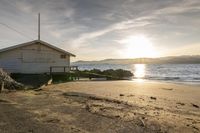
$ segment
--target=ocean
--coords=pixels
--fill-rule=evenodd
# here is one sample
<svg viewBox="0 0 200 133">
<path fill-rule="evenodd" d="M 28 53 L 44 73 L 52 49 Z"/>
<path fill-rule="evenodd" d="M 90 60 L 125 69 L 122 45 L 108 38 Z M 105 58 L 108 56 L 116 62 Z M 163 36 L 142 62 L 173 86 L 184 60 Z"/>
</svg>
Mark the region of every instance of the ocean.
<svg viewBox="0 0 200 133">
<path fill-rule="evenodd" d="M 84 69 L 90 70 L 95 68 L 96 69 L 104 70 L 109 69 L 123 69 L 131 71 L 134 75 L 135 76 L 131 79 L 134 80 L 140 79 L 145 80 L 152 80 L 169 81 L 174 82 L 191 83 L 200 84 L 200 64 L 88 64 L 79 64 L 78 66 L 80 70 L 86 70 Z"/>
</svg>

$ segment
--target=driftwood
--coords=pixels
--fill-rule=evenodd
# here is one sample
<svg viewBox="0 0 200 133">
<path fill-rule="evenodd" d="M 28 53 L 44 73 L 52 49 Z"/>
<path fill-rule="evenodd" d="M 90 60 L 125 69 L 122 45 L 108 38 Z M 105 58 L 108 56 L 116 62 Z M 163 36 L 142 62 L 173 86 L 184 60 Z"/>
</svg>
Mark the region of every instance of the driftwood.
<svg viewBox="0 0 200 133">
<path fill-rule="evenodd" d="M 24 88 L 24 85 L 20 83 L 17 82 L 13 79 L 4 71 L 0 68 L 0 88 L 1 86 L 0 91 L 5 88 L 9 90 L 22 89 Z"/>
</svg>

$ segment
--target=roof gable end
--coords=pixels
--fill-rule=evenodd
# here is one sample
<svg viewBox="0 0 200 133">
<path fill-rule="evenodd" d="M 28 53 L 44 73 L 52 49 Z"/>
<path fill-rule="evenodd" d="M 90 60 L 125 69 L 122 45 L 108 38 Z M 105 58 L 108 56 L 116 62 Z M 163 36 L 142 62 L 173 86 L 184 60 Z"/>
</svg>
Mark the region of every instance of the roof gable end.
<svg viewBox="0 0 200 133">
<path fill-rule="evenodd" d="M 71 56 L 75 57 L 75 55 L 62 49 L 52 45 L 46 42 L 40 40 L 36 40 L 34 41 L 28 42 L 16 45 L 2 49 L 0 49 L 0 53 L 3 52 L 4 52 L 18 48 L 26 46 L 37 43 L 39 43 L 46 46 L 56 50 L 57 51 L 64 53 Z"/>
</svg>

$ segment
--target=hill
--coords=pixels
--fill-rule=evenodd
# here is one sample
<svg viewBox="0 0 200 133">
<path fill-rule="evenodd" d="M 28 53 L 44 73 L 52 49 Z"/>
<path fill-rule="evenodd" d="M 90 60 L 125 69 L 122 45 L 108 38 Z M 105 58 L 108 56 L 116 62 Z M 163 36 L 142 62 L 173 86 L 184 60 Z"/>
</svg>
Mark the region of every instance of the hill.
<svg viewBox="0 0 200 133">
<path fill-rule="evenodd" d="M 127 59 L 108 59 L 96 61 L 77 61 L 72 63 L 73 65 L 86 64 L 200 64 L 200 55 L 196 55 L 190 56 L 186 55 L 184 56 L 173 56 L 157 58 L 143 58 Z"/>
</svg>

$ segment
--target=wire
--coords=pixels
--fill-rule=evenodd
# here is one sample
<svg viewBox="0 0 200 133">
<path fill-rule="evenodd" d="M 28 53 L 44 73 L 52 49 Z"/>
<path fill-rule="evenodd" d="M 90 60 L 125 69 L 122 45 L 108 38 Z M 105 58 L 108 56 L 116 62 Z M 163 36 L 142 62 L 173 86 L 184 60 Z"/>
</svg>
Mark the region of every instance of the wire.
<svg viewBox="0 0 200 133">
<path fill-rule="evenodd" d="M 1 23 L 0 21 L 0 25 L 1 24 L 12 30 L 13 30 L 19 34 L 23 36 L 32 40 L 36 40 L 32 38 L 33 37 L 27 36 L 28 35 L 22 33 L 22 32 L 19 31 L 4 23 Z M 16 3 L 15 5 L 12 1 L 8 0 L 4 0 L 4 2 L 5 2 L 19 11 L 22 11 L 20 12 L 26 14 L 30 15 L 28 13 L 24 12 L 23 11 L 18 9 L 16 5 Z"/>
<path fill-rule="evenodd" d="M 25 37 L 29 39 L 34 40 L 34 39 L 30 37 L 25 34 L 23 34 L 23 33 L 19 31 L 14 28 L 13 28 L 10 26 L 4 23 L 0 22 L 0 24 L 12 30 Z"/>
</svg>

